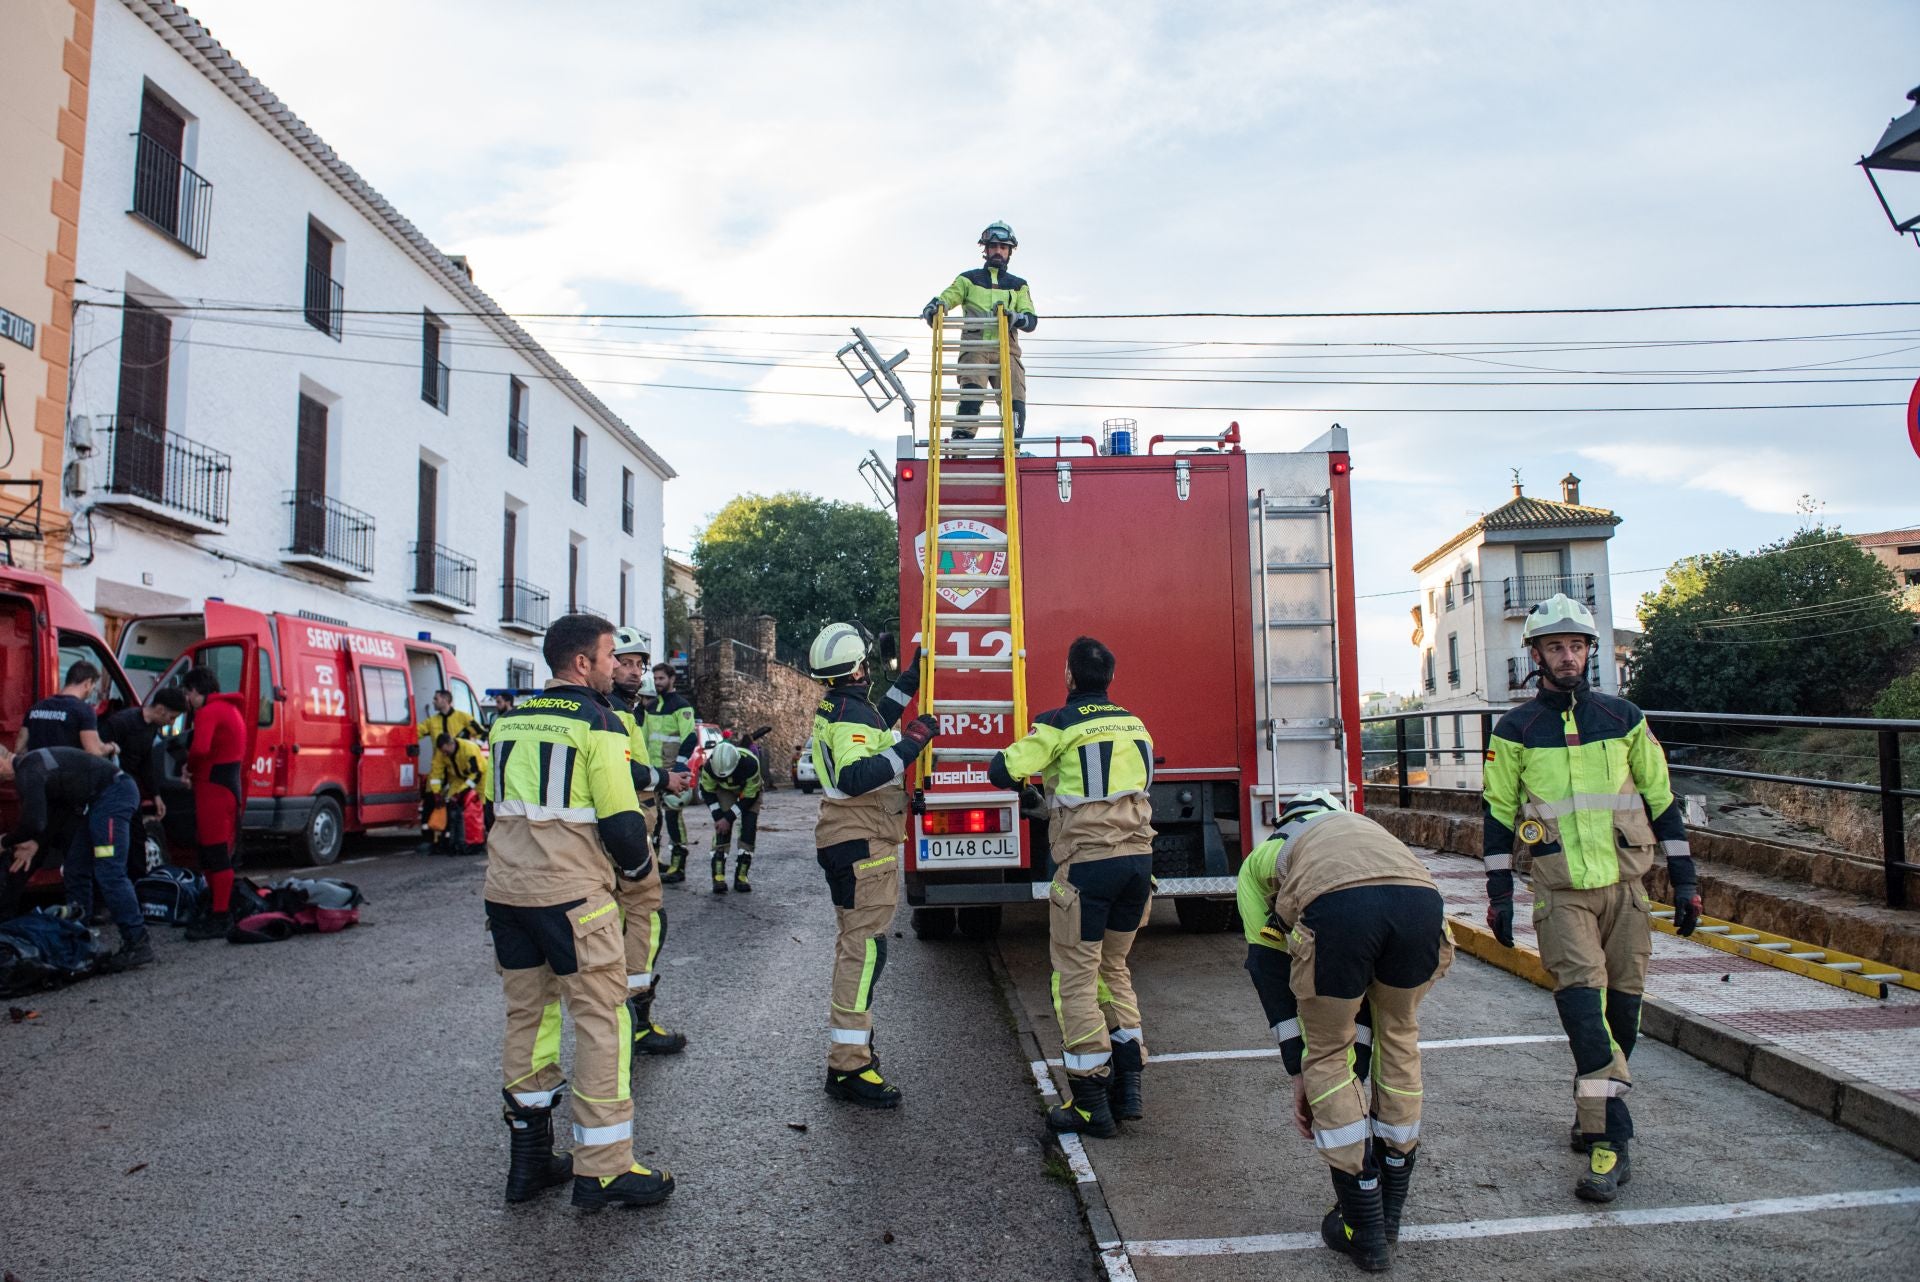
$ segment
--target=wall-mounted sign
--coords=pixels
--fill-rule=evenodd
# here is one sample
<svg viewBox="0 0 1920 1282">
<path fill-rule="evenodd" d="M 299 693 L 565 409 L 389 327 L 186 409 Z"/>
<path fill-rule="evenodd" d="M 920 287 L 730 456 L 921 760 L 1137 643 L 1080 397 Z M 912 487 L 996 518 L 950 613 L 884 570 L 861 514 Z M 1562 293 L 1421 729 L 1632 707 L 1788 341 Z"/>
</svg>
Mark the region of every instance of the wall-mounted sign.
<svg viewBox="0 0 1920 1282">
<path fill-rule="evenodd" d="M 34 346 L 36 331 L 36 325 L 29 320 L 4 309 L 0 309 L 0 335 L 17 343 L 31 350 Z"/>
</svg>

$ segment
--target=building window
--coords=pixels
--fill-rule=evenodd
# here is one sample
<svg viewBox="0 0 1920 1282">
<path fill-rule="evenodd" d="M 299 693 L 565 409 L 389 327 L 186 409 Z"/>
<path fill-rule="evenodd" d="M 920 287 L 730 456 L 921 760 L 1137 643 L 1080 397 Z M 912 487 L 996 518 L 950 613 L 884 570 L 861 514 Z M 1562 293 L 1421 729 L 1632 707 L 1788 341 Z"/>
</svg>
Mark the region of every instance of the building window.
<svg viewBox="0 0 1920 1282">
<path fill-rule="evenodd" d="M 634 533 L 634 475 L 630 469 L 622 468 L 622 527 L 624 532 L 630 535 Z"/>
<path fill-rule="evenodd" d="M 1435 664 L 1435 653 L 1431 648 L 1424 652 L 1423 673 L 1423 679 L 1424 689 L 1430 693 L 1436 691 Z"/>
<path fill-rule="evenodd" d="M 1454 714 L 1452 718 L 1452 727 L 1454 748 L 1453 758 L 1456 763 L 1465 761 L 1464 724 L 1463 714 Z"/>
<path fill-rule="evenodd" d="M 1447 646 L 1448 652 L 1448 681 L 1450 686 L 1458 688 L 1461 682 L 1461 675 L 1457 634 L 1449 634 Z"/>
<path fill-rule="evenodd" d="M 586 574 L 586 560 L 584 542 L 577 535 L 569 541 L 568 555 L 568 613 L 585 612 L 588 608 L 585 602 L 584 585 Z"/>
<path fill-rule="evenodd" d="M 533 666 L 531 662 L 520 660 L 509 660 L 507 666 L 507 684 L 509 689 L 516 691 L 529 690 L 533 688 Z"/>
<path fill-rule="evenodd" d="M 1904 573 L 1904 581 L 1907 586 L 1920 586 L 1920 570 L 1906 570 Z"/>
<path fill-rule="evenodd" d="M 1444 585 L 1444 608 L 1449 611 L 1455 609 L 1454 583 L 1450 578 Z"/>
<path fill-rule="evenodd" d="M 528 413 L 528 386 L 518 379 L 509 377 L 508 453 L 510 458 L 523 465 L 527 463 L 530 432 Z"/>
<path fill-rule="evenodd" d="M 584 432 L 576 428 L 573 433 L 572 468 L 572 494 L 575 501 L 584 505 L 587 500 L 587 439 Z"/>
<path fill-rule="evenodd" d="M 304 314 L 308 324 L 338 341 L 341 337 L 344 299 L 344 287 L 336 277 L 336 242 L 319 224 L 310 219 L 307 231 L 307 252 Z"/>
<path fill-rule="evenodd" d="M 158 502 L 165 491 L 171 332 L 170 318 L 129 295 L 124 298 L 117 415 L 113 425 L 112 476 L 116 490 Z"/>
<path fill-rule="evenodd" d="M 629 626 L 631 622 L 630 615 L 631 585 L 632 568 L 623 562 L 619 571 L 617 623 L 621 626 Z"/>
<path fill-rule="evenodd" d="M 185 164 L 188 118 L 148 86 L 143 92 L 139 131 L 134 135 L 136 147 L 134 183 L 130 212 L 201 258 L 207 254 L 212 185 Z"/>
<path fill-rule="evenodd" d="M 1469 568 L 1463 568 L 1461 574 L 1461 593 L 1463 601 L 1471 601 L 1473 597 L 1473 571 Z"/>
<path fill-rule="evenodd" d="M 430 312 L 423 310 L 422 384 L 421 398 L 444 414 L 448 411 L 450 387 L 450 370 L 445 358 L 450 354 L 446 324 Z"/>
<path fill-rule="evenodd" d="M 327 519 L 326 509 L 328 440 L 328 408 L 324 403 L 303 393 L 298 397 L 292 545 L 295 552 L 307 555 L 323 555 L 326 549 Z"/>
</svg>

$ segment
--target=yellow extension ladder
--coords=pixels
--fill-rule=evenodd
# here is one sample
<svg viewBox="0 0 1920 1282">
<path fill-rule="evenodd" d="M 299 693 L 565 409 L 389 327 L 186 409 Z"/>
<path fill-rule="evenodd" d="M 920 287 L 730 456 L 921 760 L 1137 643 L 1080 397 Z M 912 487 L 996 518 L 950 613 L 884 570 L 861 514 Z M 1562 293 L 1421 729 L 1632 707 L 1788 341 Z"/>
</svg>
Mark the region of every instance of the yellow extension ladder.
<svg viewBox="0 0 1920 1282">
<path fill-rule="evenodd" d="M 965 317 L 942 308 L 934 323 L 921 622 L 923 652 L 918 707 L 941 719 L 943 743 L 936 740 L 915 786 L 938 774 L 942 763 L 984 762 L 1027 731 L 1026 666 L 1022 570 L 1008 312 L 997 308 L 994 317 Z M 974 613 L 966 609 L 943 610 L 942 591 L 987 594 L 967 604 L 1004 604 L 1002 611 Z M 999 441 L 942 439 L 947 427 L 964 423 L 1000 429 Z M 941 522 L 958 518 L 989 527 L 951 540 L 941 537 Z M 1001 654 L 983 653 L 980 634 L 1003 629 L 1011 641 Z M 968 567 L 961 557 L 1004 550 L 1004 564 Z M 959 386 L 961 376 L 977 377 L 997 371 L 998 389 Z M 975 412 L 961 415 L 947 406 L 976 401 Z M 964 745 L 968 737 L 998 739 L 991 747 Z M 998 455 L 998 469 L 968 466 Z"/>
</svg>

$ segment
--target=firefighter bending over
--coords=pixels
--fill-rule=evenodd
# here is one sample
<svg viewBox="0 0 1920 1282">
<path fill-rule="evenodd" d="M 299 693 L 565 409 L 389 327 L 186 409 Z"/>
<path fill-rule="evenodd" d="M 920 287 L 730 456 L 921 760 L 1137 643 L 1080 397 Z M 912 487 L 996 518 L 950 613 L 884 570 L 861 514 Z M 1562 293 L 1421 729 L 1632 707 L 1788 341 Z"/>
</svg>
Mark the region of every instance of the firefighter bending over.
<svg viewBox="0 0 1920 1282">
<path fill-rule="evenodd" d="M 740 819 L 740 847 L 735 867 L 734 891 L 748 894 L 752 889 L 749 878 L 757 831 L 763 775 L 757 755 L 730 742 L 717 743 L 705 761 L 698 785 L 708 799 L 715 832 L 712 853 L 713 894 L 727 893 L 726 860 L 732 840 L 735 815 Z"/>
<path fill-rule="evenodd" d="M 641 879 L 619 879 L 615 892 L 621 906 L 629 1012 L 635 1053 L 651 1055 L 674 1055 L 684 1050 L 687 1040 L 683 1033 L 669 1031 L 652 1021 L 652 1009 L 660 979 L 657 964 L 668 931 L 658 862 Z M 630 772 L 649 832 L 659 822 L 658 794 L 683 795 L 690 782 L 687 773 L 667 771 L 651 758 L 652 742 L 636 711 L 655 696 L 646 638 L 637 629 L 622 626 L 615 633 L 616 681 L 610 700 L 629 738 Z"/>
<path fill-rule="evenodd" d="M 513 1137 L 506 1199 L 519 1202 L 573 1177 L 572 1204 L 583 1209 L 658 1203 L 673 1191 L 673 1177 L 634 1162 L 629 1067 L 632 1032 L 616 880 L 644 880 L 654 865 L 628 762 L 628 734 L 607 699 L 615 673 L 613 625 L 595 615 L 572 614 L 556 619 L 544 639 L 544 655 L 553 675 L 542 692 L 501 717 L 494 726 L 496 825 L 488 844 L 485 908 L 508 1007 L 503 1055 L 504 1115 Z M 561 1005 L 571 1014 L 576 1038 L 573 1087 L 574 1147 L 568 1156 L 552 1152 L 552 1111 L 567 1084 L 560 1070 Z"/>
<path fill-rule="evenodd" d="M 997 787 L 1019 791 L 1031 775 L 1043 776 L 1049 814 L 1049 843 L 1055 871 L 1049 890 L 1053 983 L 1069 1089 L 1065 1101 L 1048 1112 L 1049 1128 L 1111 1138 L 1119 1133 L 1118 1121 L 1142 1118 L 1141 1076 L 1146 1058 L 1141 1016 L 1128 965 L 1128 953 L 1149 910 L 1152 887 L 1152 809 L 1148 793 L 1153 771 L 1153 741 L 1141 720 L 1108 698 L 1116 659 L 1097 639 L 1079 637 L 1067 654 L 1068 703 L 1037 718 L 1028 736 L 991 758 L 988 779 Z"/>
<path fill-rule="evenodd" d="M 883 1077 L 873 1045 L 872 998 L 886 961 L 888 928 L 898 903 L 906 796 L 900 778 L 937 735 L 937 721 L 925 714 L 906 722 L 896 741 L 892 730 L 916 695 L 920 674 L 918 653 L 876 706 L 869 697 L 868 637 L 857 625 L 834 622 L 818 633 L 808 652 L 812 675 L 829 683 L 813 724 L 813 762 L 824 795 L 816 828 L 817 859 L 825 876 L 838 921 L 830 995 L 830 1043 L 825 1091 L 834 1098 L 871 1108 L 895 1108 L 902 1093 Z"/>
<path fill-rule="evenodd" d="M 1003 309 L 1009 314 L 1009 363 L 1015 439 L 1024 433 L 1027 388 L 1017 332 L 1036 330 L 1038 322 L 1027 282 L 1007 270 L 1017 239 L 1007 222 L 995 222 L 982 231 L 979 241 L 985 265 L 964 271 L 923 309 L 922 318 L 931 326 L 939 309 L 960 307 L 966 317 L 990 318 Z M 999 352 L 967 347 L 958 357 L 958 364 L 984 366 L 978 373 L 964 374 L 958 380 L 961 387 L 1000 390 Z M 966 440 L 976 437 L 982 400 L 965 400 L 958 403 L 952 438 Z M 964 326 L 960 336 L 972 344 L 995 338 L 995 330 L 985 324 Z"/>
<path fill-rule="evenodd" d="M 489 809 L 485 799 L 490 793 L 490 756 L 476 740 L 458 739 L 443 733 L 438 737 L 428 783 L 431 804 L 445 805 L 445 828 L 432 834 L 429 853 L 440 853 L 444 843 L 447 854 L 460 855 L 475 853 L 465 839 L 466 808 L 470 805 Z"/>
<path fill-rule="evenodd" d="M 1417 1006 L 1453 961 L 1442 896 L 1420 858 L 1373 820 L 1345 811 L 1338 798 L 1324 791 L 1295 797 L 1282 811 L 1275 832 L 1246 861 L 1270 866 L 1272 892 L 1249 904 L 1243 871 L 1241 915 L 1265 923 L 1261 940 L 1283 946 L 1254 978 L 1274 1027 L 1292 1084 L 1295 1127 L 1330 1166 L 1337 1204 L 1322 1221 L 1322 1240 L 1367 1272 L 1390 1267 L 1389 1242 L 1397 1242 L 1421 1131 L 1422 1081 Z M 1363 1055 L 1355 1050 L 1371 1040 L 1371 1093 Z"/>
<path fill-rule="evenodd" d="M 1588 1169 L 1574 1189 L 1581 1200 L 1610 1203 L 1631 1177 L 1628 1146 L 1634 1130 L 1626 1101 L 1651 942 L 1649 902 L 1641 883 L 1658 850 L 1665 858 L 1673 890 L 1676 932 L 1687 937 L 1700 922 L 1701 900 L 1680 806 L 1672 793 L 1664 753 L 1634 703 L 1590 689 L 1585 676 L 1599 635 L 1591 612 L 1562 593 L 1534 606 L 1522 631 L 1539 673 L 1539 691 L 1531 701 L 1504 714 L 1494 730 L 1484 763 L 1484 856 L 1489 898 L 1488 922 L 1501 944 L 1513 945 L 1513 858 L 1530 853 L 1540 961 L 1554 980 L 1556 1004 L 1577 1068 L 1572 1148 L 1588 1152 Z"/>
</svg>

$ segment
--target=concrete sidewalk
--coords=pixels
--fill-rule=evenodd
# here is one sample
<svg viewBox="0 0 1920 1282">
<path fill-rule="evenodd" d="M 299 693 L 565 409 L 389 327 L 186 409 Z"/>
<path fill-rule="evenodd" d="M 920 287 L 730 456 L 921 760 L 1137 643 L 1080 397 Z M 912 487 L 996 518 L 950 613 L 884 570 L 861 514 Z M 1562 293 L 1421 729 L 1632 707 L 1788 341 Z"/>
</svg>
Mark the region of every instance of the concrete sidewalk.
<svg viewBox="0 0 1920 1282">
<path fill-rule="evenodd" d="M 1675 936 L 1655 932 L 1642 1032 L 1914 1158 L 1920 1156 L 1920 993 L 1891 986 L 1885 999 L 1871 998 Z M 1421 852 L 1442 889 L 1462 949 L 1531 979 L 1537 966 L 1537 939 L 1532 928 L 1532 893 L 1521 878 L 1516 882 L 1515 950 L 1503 949 L 1485 930 L 1485 874 L 1478 858 Z"/>
<path fill-rule="evenodd" d="M 1920 1165 L 1659 1042 L 1644 1040 L 1636 1056 L 1634 1183 L 1605 1211 L 1571 1196 L 1584 1160 L 1567 1149 L 1572 1067 L 1552 1002 L 1545 992 L 1464 955 L 1422 1009 L 1427 1128 L 1394 1275 L 1402 1279 L 1639 1277 L 1665 1279 L 1779 1278 L 1819 1274 L 1852 1279 L 1907 1279 L 1920 1241 Z M 1135 970 L 1151 1057 L 1144 1085 L 1148 1116 L 1111 1141 L 1070 1137 L 1065 1147 L 1110 1278 L 1161 1281 L 1356 1277 L 1351 1265 L 1319 1245 L 1318 1223 L 1333 1199 L 1325 1166 L 1291 1128 L 1287 1081 L 1243 964 L 1247 945 L 1239 935 L 1180 934 L 1164 901 L 1135 947 Z M 1044 911 L 1011 912 L 999 948 L 1026 1044 L 1047 1090 L 1058 1090 L 1059 1039 L 1051 1008 Z"/>
</svg>

